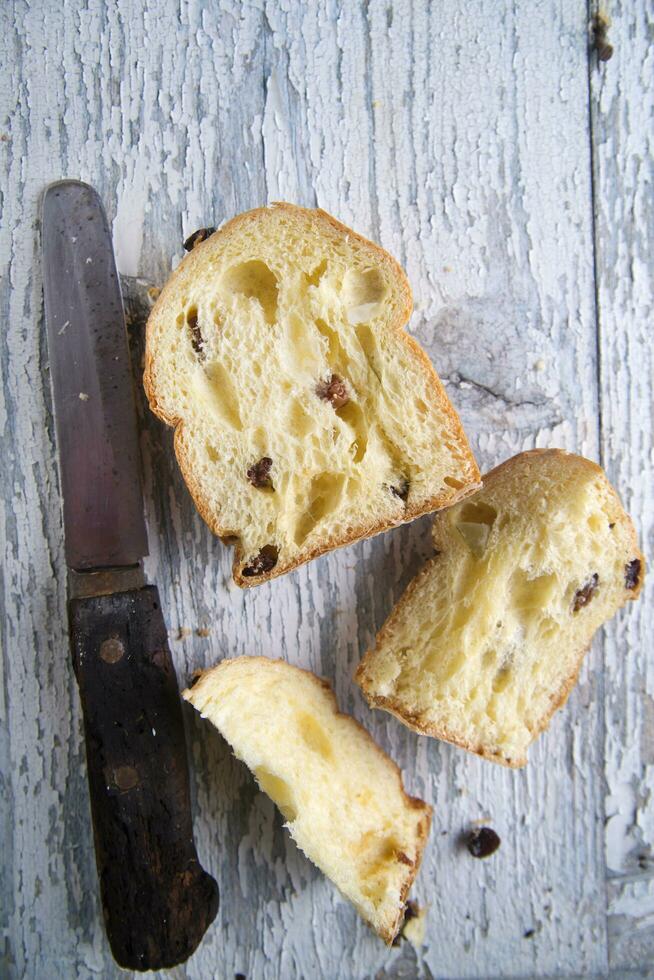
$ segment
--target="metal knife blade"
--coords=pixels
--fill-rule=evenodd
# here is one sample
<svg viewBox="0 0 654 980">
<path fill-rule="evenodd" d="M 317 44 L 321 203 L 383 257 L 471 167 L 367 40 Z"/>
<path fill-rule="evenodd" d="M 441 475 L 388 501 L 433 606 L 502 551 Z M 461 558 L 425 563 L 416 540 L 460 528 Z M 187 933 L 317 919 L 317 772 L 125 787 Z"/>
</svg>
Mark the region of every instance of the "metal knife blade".
<svg viewBox="0 0 654 980">
<path fill-rule="evenodd" d="M 66 559 L 69 567 L 77 571 L 131 565 L 149 552 L 143 510 L 135 405 L 122 301 L 110 232 L 102 204 L 94 189 L 80 181 L 66 180 L 50 185 L 45 192 L 42 211 L 45 314 L 63 497 Z"/>
</svg>

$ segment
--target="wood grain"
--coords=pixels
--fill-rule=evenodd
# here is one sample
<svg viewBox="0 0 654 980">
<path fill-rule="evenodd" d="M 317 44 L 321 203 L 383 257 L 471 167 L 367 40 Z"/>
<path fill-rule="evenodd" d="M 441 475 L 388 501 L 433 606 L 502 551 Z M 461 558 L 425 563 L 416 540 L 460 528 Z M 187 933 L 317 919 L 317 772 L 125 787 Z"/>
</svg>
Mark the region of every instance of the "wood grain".
<svg viewBox="0 0 654 980">
<path fill-rule="evenodd" d="M 531 446 L 562 446 L 602 459 L 651 543 L 651 415 L 647 228 L 651 231 L 651 69 L 646 5 L 615 4 L 611 29 L 617 54 L 600 69 L 588 55 L 588 9 L 580 0 L 448 3 L 444 0 L 238 2 L 234 0 L 94 0 L 74 9 L 42 0 L 15 0 L 0 8 L 0 164 L 5 175 L 0 199 L 2 423 L 3 497 L 1 804 L 0 920 L 4 939 L 0 974 L 44 978 L 118 977 L 100 922 L 77 692 L 67 652 L 61 513 L 43 329 L 37 207 L 45 183 L 66 175 L 91 181 L 106 201 L 121 273 L 161 283 L 190 231 L 276 198 L 325 208 L 390 249 L 407 268 L 417 305 L 409 328 L 428 349 L 459 411 L 483 468 Z M 361 653 L 430 549 L 427 519 L 324 558 L 281 580 L 243 594 L 228 586 L 231 558 L 197 518 L 172 459 L 169 435 L 140 402 L 151 581 L 159 585 L 180 684 L 196 668 L 244 652 L 278 655 L 328 676 L 343 708 L 353 711 L 404 768 L 408 788 L 436 805 L 432 839 L 414 896 L 430 904 L 426 946 L 386 950 L 285 836 L 279 816 L 215 733 L 186 712 L 193 773 L 196 841 L 201 862 L 220 882 L 219 916 L 193 959 L 166 975 L 181 978 L 419 977 L 576 976 L 645 969 L 650 960 L 650 848 L 653 836 L 651 627 L 646 602 L 623 612 L 594 648 L 568 706 L 533 750 L 525 772 L 509 772 L 406 731 L 388 716 L 367 710 L 350 679 Z M 494 858 L 476 862 L 458 847 L 459 834 L 480 817 L 492 823 L 504 841 Z M 142 317 L 135 314 L 131 329 L 135 366 L 140 359 Z"/>
<path fill-rule="evenodd" d="M 650 5 L 612 4 L 609 38 L 615 52 L 605 70 L 592 72 L 594 201 L 600 358 L 601 459 L 639 527 L 642 548 L 650 561 L 654 551 L 654 444 L 652 436 L 654 357 L 651 332 L 654 296 L 652 285 L 652 256 L 654 249 L 654 55 L 651 46 L 654 12 Z M 651 900 L 654 877 L 654 686 L 652 607 L 654 596 L 654 577 L 650 575 L 640 600 L 631 613 L 608 625 L 603 638 L 604 665 L 606 821 L 605 847 L 609 889 L 609 959 L 616 971 L 654 962 L 654 907 Z"/>
</svg>

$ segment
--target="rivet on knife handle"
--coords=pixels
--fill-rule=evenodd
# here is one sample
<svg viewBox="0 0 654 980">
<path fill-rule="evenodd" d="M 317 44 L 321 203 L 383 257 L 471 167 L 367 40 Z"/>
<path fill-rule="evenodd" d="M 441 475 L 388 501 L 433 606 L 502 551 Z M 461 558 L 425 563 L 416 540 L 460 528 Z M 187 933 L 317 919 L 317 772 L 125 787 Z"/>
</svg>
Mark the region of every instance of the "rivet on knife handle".
<svg viewBox="0 0 654 980">
<path fill-rule="evenodd" d="M 71 600 L 69 608 L 73 660 L 83 706 L 88 771 L 98 872 L 107 932 L 114 957 L 121 966 L 139 970 L 165 968 L 184 961 L 194 951 L 218 910 L 218 892 L 214 879 L 201 869 L 193 841 L 188 777 L 180 699 L 156 587 L 148 586 L 138 590 Z"/>
</svg>

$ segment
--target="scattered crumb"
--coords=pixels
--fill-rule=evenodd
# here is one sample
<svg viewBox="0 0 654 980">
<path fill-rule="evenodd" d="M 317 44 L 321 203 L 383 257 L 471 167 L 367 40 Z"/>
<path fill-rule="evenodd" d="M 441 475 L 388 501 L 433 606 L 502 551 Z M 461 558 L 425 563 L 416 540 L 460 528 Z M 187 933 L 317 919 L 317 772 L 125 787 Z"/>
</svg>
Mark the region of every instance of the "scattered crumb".
<svg viewBox="0 0 654 980">
<path fill-rule="evenodd" d="M 80 392 L 78 396 L 81 401 L 85 402 L 89 400 L 89 396 L 88 394 L 84 392 Z"/>
<path fill-rule="evenodd" d="M 90 256 L 89 255 L 86 259 L 86 264 L 91 264 L 92 262 L 92 257 Z"/>
<path fill-rule="evenodd" d="M 546 366 L 544 358 L 539 358 L 534 364 L 534 369 L 539 372 L 543 371 Z"/>
<path fill-rule="evenodd" d="M 70 324 L 70 320 L 67 320 L 62 326 L 60 330 L 58 331 L 58 335 L 63 335 L 66 329 Z"/>
<path fill-rule="evenodd" d="M 6 133 L 1 133 L 0 136 L 0 142 L 8 142 L 10 139 L 9 135 Z"/>
<path fill-rule="evenodd" d="M 420 907 L 416 901 L 408 901 L 407 906 L 404 924 L 401 931 L 401 936 L 410 942 L 413 947 L 417 949 L 424 945 L 426 929 L 426 918 L 428 906 Z"/>
<path fill-rule="evenodd" d="M 445 273 L 450 273 L 454 270 L 453 269 L 451 266 L 447 265 L 444 265 L 442 271 Z"/>
<path fill-rule="evenodd" d="M 178 640 L 182 640 L 186 637 L 192 635 L 192 630 L 187 627 L 182 627 L 180 626 L 177 631 L 176 638 Z"/>
<path fill-rule="evenodd" d="M 208 637 L 211 632 L 210 628 L 204 627 L 200 627 L 195 630 L 197 637 Z"/>
<path fill-rule="evenodd" d="M 597 53 L 599 61 L 606 62 L 613 56 L 613 47 L 608 40 L 608 29 L 611 23 L 610 19 L 600 10 L 593 18 L 590 25 L 591 45 Z"/>
</svg>

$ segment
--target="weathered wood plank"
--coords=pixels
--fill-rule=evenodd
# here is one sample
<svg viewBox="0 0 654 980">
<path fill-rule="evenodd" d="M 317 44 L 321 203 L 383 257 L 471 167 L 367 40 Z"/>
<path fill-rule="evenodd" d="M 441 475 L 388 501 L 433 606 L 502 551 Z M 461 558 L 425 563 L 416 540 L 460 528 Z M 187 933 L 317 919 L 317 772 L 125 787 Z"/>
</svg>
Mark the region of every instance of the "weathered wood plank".
<svg viewBox="0 0 654 980">
<path fill-rule="evenodd" d="M 65 584 L 59 501 L 44 343 L 41 332 L 41 287 L 37 237 L 39 197 L 45 184 L 66 174 L 94 182 L 113 216 L 120 263 L 129 272 L 142 258 L 144 271 L 158 279 L 168 267 L 171 246 L 208 206 L 224 198 L 226 213 L 254 205 L 265 196 L 257 112 L 262 113 L 261 11 L 225 3 L 215 10 L 195 4 L 178 11 L 176 4 L 97 3 L 80 10 L 18 1 L 2 6 L 1 60 L 7 74 L 1 86 L 2 167 L 7 179 L 2 191 L 1 251 L 10 272 L 3 278 L 2 307 L 7 328 L 2 335 L 3 514 L 4 568 L 2 599 L 4 796 L 11 804 L 3 813 L 3 870 L 7 887 L 0 902 L 5 963 L 13 975 L 42 977 L 111 976 L 116 973 L 100 924 L 78 703 L 65 634 Z M 180 623 L 171 572 L 164 583 L 169 622 Z M 161 547 L 171 547 L 171 523 Z M 235 149 L 225 153 L 225 140 Z"/>
<path fill-rule="evenodd" d="M 40 332 L 40 279 L 34 235 L 39 193 L 46 182 L 66 174 L 94 182 L 112 214 L 120 271 L 162 281 L 185 232 L 279 197 L 326 208 L 383 243 L 406 264 L 417 301 L 411 328 L 429 351 L 448 385 L 484 467 L 531 445 L 563 445 L 596 457 L 599 452 L 586 52 L 586 4 L 561 1 L 494 5 L 421 0 L 313 3 L 96 2 L 79 12 L 16 0 L 3 13 L 0 57 L 11 70 L 0 88 L 0 152 L 8 177 L 0 226 L 0 255 L 11 264 L 0 297 L 8 328 L 0 338 L 4 387 L 0 407 L 5 471 L 3 608 L 2 867 L 0 914 L 9 972 L 20 977 L 116 976 L 100 926 L 77 697 L 66 649 L 62 538 L 45 352 Z M 527 772 L 513 774 L 407 732 L 391 719 L 364 707 L 350 680 L 360 654 L 429 549 L 427 520 L 320 560 L 284 579 L 244 594 L 228 587 L 230 556 L 199 521 L 171 458 L 170 438 L 141 403 L 151 578 L 159 584 L 179 678 L 225 654 L 266 653 L 318 670 L 334 682 L 342 707 L 352 709 L 405 768 L 409 787 L 437 804 L 434 834 L 416 894 L 431 904 L 426 947 L 385 951 L 286 838 L 274 809 L 208 726 L 187 715 L 194 771 L 197 851 L 222 888 L 219 917 L 197 954 L 175 977 L 308 977 L 550 975 L 602 973 L 607 967 L 601 772 L 604 738 L 597 651 L 568 707 L 534 751 Z M 496 859 L 476 863 L 455 846 L 458 832 L 481 815 L 491 819 L 504 839 Z M 137 323 L 132 329 L 136 364 L 142 340 Z"/>
<path fill-rule="evenodd" d="M 654 946 L 654 881 L 651 876 L 640 875 L 631 880 L 624 876 L 610 878 L 608 884 L 608 931 L 610 964 L 613 975 L 623 978 L 630 969 L 643 969 L 641 976 L 654 976 L 654 959 L 652 953 Z M 645 973 L 647 966 L 650 970 Z"/>
<path fill-rule="evenodd" d="M 609 39 L 614 47 L 613 59 L 592 72 L 593 144 L 600 353 L 602 460 L 639 527 L 641 544 L 646 556 L 654 555 L 654 444 L 652 423 L 654 364 L 652 341 L 654 222 L 654 57 L 651 48 L 654 14 L 650 4 L 611 3 Z M 606 860 L 609 876 L 609 954 L 612 967 L 620 969 L 654 962 L 654 931 L 651 924 L 651 888 L 654 877 L 654 682 L 652 607 L 654 580 L 651 573 L 640 602 L 607 627 L 604 640 L 605 755 L 606 801 Z"/>
<path fill-rule="evenodd" d="M 446 377 L 485 465 L 530 445 L 567 445 L 597 456 L 595 349 L 584 10 L 561 9 L 505 11 L 496 23 L 479 5 L 407 5 L 390 16 L 386 4 L 343 9 L 334 27 L 320 31 L 323 56 L 315 71 L 306 71 L 307 38 L 317 32 L 309 15 L 295 36 L 278 16 L 281 30 L 290 37 L 289 76 L 304 82 L 307 116 L 319 118 L 325 136 L 317 182 L 317 202 L 377 237 L 406 263 L 420 307 L 412 325 Z M 326 560 L 306 574 L 340 586 L 345 619 L 328 630 L 336 638 L 334 664 L 327 644 L 322 647 L 322 670 L 335 680 L 341 700 L 368 724 L 410 774 L 411 787 L 436 802 L 435 831 L 417 892 L 432 903 L 427 944 L 414 969 L 448 976 L 601 971 L 605 966 L 602 853 L 599 788 L 585 776 L 601 766 L 601 713 L 593 697 L 594 679 L 586 675 L 566 717 L 558 719 L 524 775 L 507 773 L 400 730 L 394 721 L 366 710 L 348 683 L 352 668 L 427 547 L 425 522 Z M 480 866 L 462 856 L 454 840 L 468 820 L 490 815 L 505 840 L 499 863 Z M 359 927 L 354 938 L 338 934 L 356 976 L 392 969 L 409 953 L 385 955 Z M 478 83 L 490 62 L 494 67 L 492 83 L 479 92 Z M 338 96 L 327 112 L 325 92 Z M 348 593 L 354 555 L 354 597 Z"/>
</svg>

